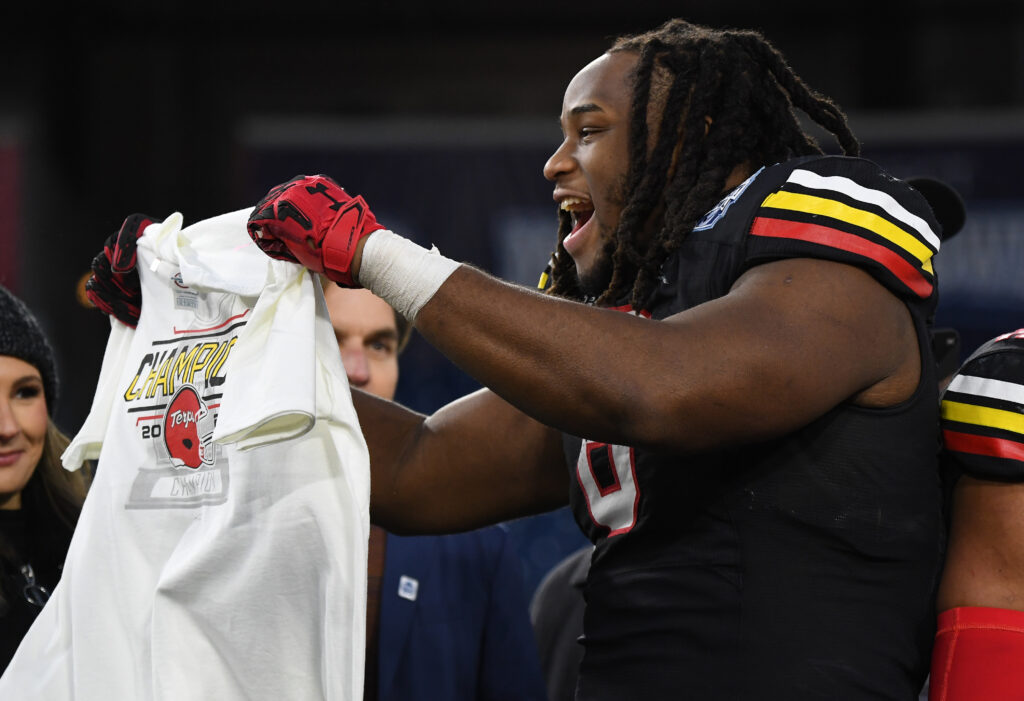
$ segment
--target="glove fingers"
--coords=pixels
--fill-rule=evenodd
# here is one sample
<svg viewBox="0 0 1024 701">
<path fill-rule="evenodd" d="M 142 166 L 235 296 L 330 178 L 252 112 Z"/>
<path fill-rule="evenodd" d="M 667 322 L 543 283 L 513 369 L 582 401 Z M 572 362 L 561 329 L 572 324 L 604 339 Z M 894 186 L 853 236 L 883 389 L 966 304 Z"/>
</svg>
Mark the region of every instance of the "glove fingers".
<svg viewBox="0 0 1024 701">
<path fill-rule="evenodd" d="M 125 273 L 135 269 L 137 261 L 136 249 L 134 243 L 134 239 L 132 239 L 132 244 L 123 244 L 119 241 L 111 253 L 111 269 L 116 273 Z"/>
<path fill-rule="evenodd" d="M 141 288 L 137 273 L 133 270 L 123 273 L 117 273 L 113 272 L 105 252 L 101 252 L 94 259 L 91 266 L 93 274 L 88 283 L 108 294 L 115 295 L 120 294 L 130 296 L 136 296 L 141 295 Z"/>
<path fill-rule="evenodd" d="M 113 316 L 120 321 L 122 320 L 115 314 L 114 309 L 101 297 L 90 291 L 86 293 L 88 298 L 92 305 L 108 316 Z"/>
<path fill-rule="evenodd" d="M 137 326 L 141 310 L 140 306 L 141 298 L 137 299 L 138 303 L 126 301 L 104 290 L 102 284 L 95 278 L 91 278 L 86 285 L 87 296 L 91 303 L 107 315 L 113 316 L 122 323 L 133 328 Z"/>
<path fill-rule="evenodd" d="M 137 276 L 115 275 L 112 279 L 113 283 L 122 295 L 126 298 L 134 300 L 141 297 L 141 287 Z"/>
<path fill-rule="evenodd" d="M 109 276 L 111 272 L 108 250 L 106 247 L 96 255 L 92 261 L 91 266 L 94 276 Z"/>
<path fill-rule="evenodd" d="M 324 175 L 299 176 L 273 189 L 257 204 L 249 218 L 247 229 L 251 238 L 267 255 L 279 259 L 297 262 L 315 272 L 330 271 L 331 279 L 349 285 L 353 284 L 349 269 L 358 241 L 371 232 L 381 228 L 364 200 L 350 195 L 334 180 Z"/>
<path fill-rule="evenodd" d="M 273 218 L 273 202 L 284 192 L 294 186 L 300 181 L 304 179 L 304 175 L 297 175 L 291 179 L 270 189 L 267 194 L 257 202 L 254 211 L 263 215 L 265 210 L 271 213 L 267 216 L 261 218 Z"/>
<path fill-rule="evenodd" d="M 99 278 L 94 275 L 87 283 L 87 288 L 108 300 L 111 305 L 122 299 L 134 304 L 141 304 L 141 288 L 137 285 L 132 285 L 130 281 L 120 281 L 115 278 Z"/>
<path fill-rule="evenodd" d="M 255 243 L 265 254 L 276 259 L 296 262 L 295 258 L 289 250 L 285 242 L 279 239 L 264 235 L 262 238 L 252 237 Z"/>
<path fill-rule="evenodd" d="M 86 294 L 91 303 L 105 313 L 134 328 L 137 324 L 141 311 L 142 292 L 137 269 L 137 241 L 144 231 L 155 219 L 145 214 L 135 213 L 126 218 L 117 233 L 107 238 L 102 251 L 91 262 L 92 275 L 86 284 Z"/>
<path fill-rule="evenodd" d="M 125 273 L 134 269 L 137 263 L 137 240 L 142 234 L 147 226 L 154 222 L 153 218 L 145 214 L 135 213 L 126 218 L 115 238 L 115 242 L 110 257 L 112 270 L 117 273 Z"/>
</svg>

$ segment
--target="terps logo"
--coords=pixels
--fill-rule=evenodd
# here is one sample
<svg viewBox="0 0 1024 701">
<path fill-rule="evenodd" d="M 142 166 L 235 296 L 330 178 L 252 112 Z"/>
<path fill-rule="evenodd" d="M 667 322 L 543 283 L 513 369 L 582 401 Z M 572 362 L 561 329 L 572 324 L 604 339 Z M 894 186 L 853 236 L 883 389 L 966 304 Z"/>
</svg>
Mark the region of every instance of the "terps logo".
<svg viewBox="0 0 1024 701">
<path fill-rule="evenodd" d="M 215 424 L 214 417 L 203 400 L 191 385 L 184 385 L 176 392 L 167 408 L 164 420 L 163 432 L 165 444 L 174 467 L 187 467 L 196 469 L 204 465 L 213 465 L 215 460 L 212 436 Z"/>
</svg>

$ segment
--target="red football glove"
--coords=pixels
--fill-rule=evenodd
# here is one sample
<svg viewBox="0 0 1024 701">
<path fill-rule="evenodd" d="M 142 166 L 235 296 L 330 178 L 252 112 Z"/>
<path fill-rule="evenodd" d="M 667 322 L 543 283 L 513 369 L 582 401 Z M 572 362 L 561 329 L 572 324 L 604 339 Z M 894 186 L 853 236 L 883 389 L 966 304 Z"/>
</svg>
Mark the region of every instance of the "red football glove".
<svg viewBox="0 0 1024 701">
<path fill-rule="evenodd" d="M 257 204 L 248 221 L 248 232 L 255 243 L 270 257 L 300 263 L 314 272 L 322 273 L 341 286 L 360 287 L 351 274 L 351 264 L 359 241 L 371 233 L 384 227 L 378 223 L 362 197 L 350 195 L 332 179 L 324 175 L 300 176 L 273 188 Z"/>
<path fill-rule="evenodd" d="M 141 311 L 142 296 L 140 282 L 136 266 L 136 242 L 148 225 L 156 220 L 144 214 L 133 214 L 126 218 L 119 231 L 106 239 L 103 250 L 91 261 L 93 273 L 86 284 L 87 296 L 94 305 L 106 314 L 111 315 L 132 328 L 136 328 Z"/>
</svg>

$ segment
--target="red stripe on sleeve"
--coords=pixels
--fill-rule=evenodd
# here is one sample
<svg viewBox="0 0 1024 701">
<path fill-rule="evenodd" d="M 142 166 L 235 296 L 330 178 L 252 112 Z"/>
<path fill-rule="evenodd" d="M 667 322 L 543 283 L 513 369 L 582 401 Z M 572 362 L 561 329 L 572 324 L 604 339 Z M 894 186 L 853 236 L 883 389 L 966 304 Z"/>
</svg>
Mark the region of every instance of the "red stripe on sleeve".
<svg viewBox="0 0 1024 701">
<path fill-rule="evenodd" d="M 1024 444 L 1011 440 L 988 437 L 947 430 L 943 430 L 944 443 L 947 449 L 963 453 L 973 454 L 1024 461 Z"/>
<path fill-rule="evenodd" d="M 871 242 L 861 237 L 829 227 L 806 223 L 763 217 L 759 217 L 754 220 L 750 233 L 758 236 L 801 240 L 842 250 L 866 257 L 876 261 L 886 268 L 922 299 L 929 297 L 934 286 L 924 277 L 920 271 L 896 253 L 885 247 Z"/>
</svg>

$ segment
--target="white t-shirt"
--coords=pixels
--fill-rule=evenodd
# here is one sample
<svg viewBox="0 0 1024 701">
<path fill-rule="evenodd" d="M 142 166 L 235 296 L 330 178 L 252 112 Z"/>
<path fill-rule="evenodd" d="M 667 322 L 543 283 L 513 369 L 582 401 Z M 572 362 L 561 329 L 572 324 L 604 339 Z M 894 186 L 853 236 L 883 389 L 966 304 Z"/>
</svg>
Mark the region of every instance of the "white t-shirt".
<svg viewBox="0 0 1024 701">
<path fill-rule="evenodd" d="M 252 244 L 244 228 L 248 210 L 227 214 L 181 229 L 180 214 L 148 227 L 138 246 L 144 305 L 137 331 L 113 322 L 94 402 L 85 424 L 64 455 L 65 466 L 74 470 L 86 459 L 99 458 L 97 472 L 69 550 L 62 579 L 0 681 L 0 699 L 167 701 L 246 699 L 356 701 L 362 699 L 369 491 L 368 457 L 319 284 L 298 265 L 269 259 Z"/>
</svg>

